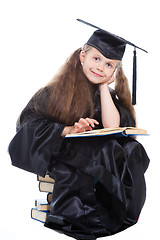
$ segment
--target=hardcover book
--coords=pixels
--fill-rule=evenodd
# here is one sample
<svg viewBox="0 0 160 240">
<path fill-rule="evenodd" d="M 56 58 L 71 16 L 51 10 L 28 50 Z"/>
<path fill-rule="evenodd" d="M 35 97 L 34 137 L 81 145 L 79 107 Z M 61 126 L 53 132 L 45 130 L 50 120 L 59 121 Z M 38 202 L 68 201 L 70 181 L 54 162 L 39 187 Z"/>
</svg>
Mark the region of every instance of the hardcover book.
<svg viewBox="0 0 160 240">
<path fill-rule="evenodd" d="M 39 182 L 39 191 L 42 192 L 47 192 L 52 193 L 53 192 L 54 184 L 53 183 L 43 182 Z"/>
<path fill-rule="evenodd" d="M 47 215 L 48 211 L 41 211 L 35 208 L 32 208 L 31 211 L 31 218 L 35 220 L 40 221 L 40 222 L 45 223 L 45 222 Z"/>
<path fill-rule="evenodd" d="M 114 134 L 118 136 L 133 136 L 133 137 L 137 135 L 148 135 L 147 131 L 144 129 L 132 127 L 120 127 L 116 128 L 106 128 L 94 130 L 89 131 L 85 132 L 78 133 L 72 134 L 68 134 L 64 137 L 66 138 L 77 137 L 90 137 L 112 135 Z"/>
<path fill-rule="evenodd" d="M 35 205 L 38 210 L 45 211 L 49 211 L 50 207 L 50 204 L 47 200 L 43 199 L 36 199 L 35 201 Z"/>
<path fill-rule="evenodd" d="M 42 182 L 46 182 L 53 183 L 56 181 L 48 176 L 50 175 L 45 175 L 45 177 L 37 176 L 37 180 Z"/>
</svg>

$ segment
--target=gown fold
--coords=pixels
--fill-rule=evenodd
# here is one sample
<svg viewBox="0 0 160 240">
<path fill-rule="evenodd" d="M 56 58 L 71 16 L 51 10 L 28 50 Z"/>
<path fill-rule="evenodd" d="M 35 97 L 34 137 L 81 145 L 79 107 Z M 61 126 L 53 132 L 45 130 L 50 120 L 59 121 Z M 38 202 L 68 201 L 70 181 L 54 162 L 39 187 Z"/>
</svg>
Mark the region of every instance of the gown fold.
<svg viewBox="0 0 160 240">
<path fill-rule="evenodd" d="M 21 114 L 17 127 L 17 132 L 9 145 L 9 153 L 11 157 L 12 165 L 44 177 L 48 173 L 55 181 L 51 205 L 45 224 L 45 226 L 62 232 L 67 235 L 80 240 L 96 239 L 97 237 L 108 236 L 121 231 L 133 225 L 137 222 L 146 198 L 146 187 L 144 174 L 148 167 L 149 163 L 149 159 L 145 150 L 141 144 L 133 138 L 127 137 L 106 136 L 82 138 L 74 138 L 70 139 L 61 137 L 65 125 L 36 112 L 34 108 L 33 100 L 32 98 Z M 121 126 L 135 126 L 135 122 L 129 112 L 125 109 L 113 98 L 121 117 Z M 100 101 L 96 100 L 95 114 L 94 118 L 100 122 L 99 127 L 102 128 L 101 118 Z"/>
</svg>

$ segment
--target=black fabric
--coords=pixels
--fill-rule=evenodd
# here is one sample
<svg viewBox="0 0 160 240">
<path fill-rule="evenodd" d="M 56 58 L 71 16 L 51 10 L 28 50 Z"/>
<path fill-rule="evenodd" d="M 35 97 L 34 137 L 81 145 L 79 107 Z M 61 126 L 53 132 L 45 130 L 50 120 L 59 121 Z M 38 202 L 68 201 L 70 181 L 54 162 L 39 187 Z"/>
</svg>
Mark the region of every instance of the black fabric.
<svg viewBox="0 0 160 240">
<path fill-rule="evenodd" d="M 129 41 L 124 39 L 124 38 L 118 36 L 107 31 L 92 24 L 80 19 L 76 19 L 80 22 L 97 29 L 92 35 L 87 42 L 87 44 L 92 46 L 99 50 L 106 58 L 121 60 L 122 60 L 123 55 L 125 50 L 126 44 L 127 44 L 134 47 L 135 48 L 137 48 L 147 53 L 147 51 L 137 46 Z"/>
<path fill-rule="evenodd" d="M 107 58 L 111 59 L 122 60 L 122 56 L 123 57 L 126 45 L 126 43 L 125 43 L 119 39 L 112 36 L 112 35 L 105 33 L 107 32 L 102 30 L 98 30 L 94 32 L 87 42 L 87 44 L 91 46 L 96 48 L 98 50 Z"/>
<path fill-rule="evenodd" d="M 68 139 L 62 138 L 61 134 L 65 126 L 52 120 L 47 118 L 43 115 L 36 113 L 32 99 L 23 111 L 21 115 L 17 129 L 17 133 L 9 145 L 9 151 L 12 163 L 15 166 L 42 176 L 48 173 L 51 177 L 55 179 L 55 183 L 51 208 L 46 221 L 45 226 L 62 232 L 77 239 L 95 239 L 98 237 L 112 235 L 129 227 L 136 223 L 144 203 L 146 195 L 146 189 L 144 175 L 149 163 L 148 157 L 142 145 L 132 138 L 126 137 L 117 138 L 115 137 L 99 137 Z M 121 117 L 121 126 L 134 126 L 135 122 L 127 110 L 120 106 L 112 94 L 113 98 Z M 99 127 L 102 127 L 99 94 L 98 91 L 95 98 L 95 117 L 100 123 Z"/>
<path fill-rule="evenodd" d="M 144 173 L 148 166 L 149 160 L 142 145 L 133 139 L 129 138 L 115 138 L 101 137 L 97 142 L 97 138 L 76 139 L 64 142 L 62 146 L 63 154 L 56 158 L 52 158 L 53 167 L 51 176 L 55 179 L 56 184 L 54 189 L 50 212 L 47 219 L 45 226 L 55 229 L 58 229 L 69 235 L 78 239 L 95 239 L 96 237 L 112 235 L 129 227 L 136 223 L 144 203 L 146 195 L 146 189 L 144 177 Z M 60 216 L 64 218 L 64 224 L 57 224 L 56 216 Z M 95 177 L 99 182 L 94 184 Z"/>
</svg>

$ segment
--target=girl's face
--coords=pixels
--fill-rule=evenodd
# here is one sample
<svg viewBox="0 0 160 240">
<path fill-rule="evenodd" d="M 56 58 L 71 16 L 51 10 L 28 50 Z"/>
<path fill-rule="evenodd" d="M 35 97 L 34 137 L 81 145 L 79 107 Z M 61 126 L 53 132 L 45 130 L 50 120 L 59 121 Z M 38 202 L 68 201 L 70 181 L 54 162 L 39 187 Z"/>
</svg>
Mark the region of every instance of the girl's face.
<svg viewBox="0 0 160 240">
<path fill-rule="evenodd" d="M 92 47 L 85 53 L 84 51 L 81 51 L 80 56 L 80 60 L 82 64 L 83 71 L 88 80 L 94 84 L 107 83 L 109 83 L 113 81 L 114 77 L 114 73 L 119 62 L 120 61 L 116 60 L 109 59 L 105 57 L 96 49 Z"/>
</svg>

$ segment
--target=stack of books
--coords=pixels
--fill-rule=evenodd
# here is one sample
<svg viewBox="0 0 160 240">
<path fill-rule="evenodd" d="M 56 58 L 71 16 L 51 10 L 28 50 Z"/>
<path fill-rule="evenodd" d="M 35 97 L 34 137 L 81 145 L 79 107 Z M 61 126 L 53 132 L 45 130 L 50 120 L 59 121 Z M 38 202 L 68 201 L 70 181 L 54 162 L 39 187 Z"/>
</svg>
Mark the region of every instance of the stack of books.
<svg viewBox="0 0 160 240">
<path fill-rule="evenodd" d="M 37 181 L 39 181 L 39 191 L 47 193 L 47 195 L 46 199 L 36 199 L 35 202 L 35 207 L 31 209 L 31 218 L 35 220 L 39 221 L 43 223 L 45 222 L 47 215 L 50 209 L 50 204 L 52 200 L 52 194 L 54 186 L 54 179 L 50 178 L 49 175 L 46 175 L 44 178 L 40 176 L 37 176 Z"/>
</svg>

